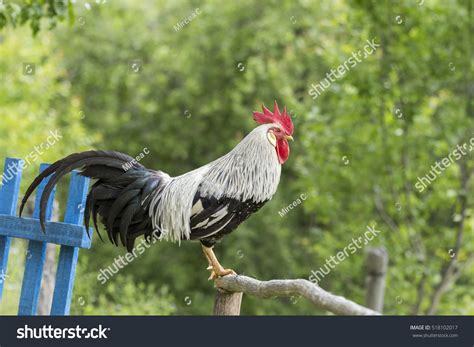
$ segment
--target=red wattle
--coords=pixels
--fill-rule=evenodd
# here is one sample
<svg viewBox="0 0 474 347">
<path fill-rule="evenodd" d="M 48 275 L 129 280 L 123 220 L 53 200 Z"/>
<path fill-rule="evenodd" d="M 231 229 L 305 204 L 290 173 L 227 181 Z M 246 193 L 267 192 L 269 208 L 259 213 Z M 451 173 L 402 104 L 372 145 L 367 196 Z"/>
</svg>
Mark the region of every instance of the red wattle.
<svg viewBox="0 0 474 347">
<path fill-rule="evenodd" d="M 276 145 L 276 150 L 278 159 L 280 164 L 282 164 L 288 159 L 290 151 L 288 141 L 285 139 L 278 139 Z"/>
</svg>

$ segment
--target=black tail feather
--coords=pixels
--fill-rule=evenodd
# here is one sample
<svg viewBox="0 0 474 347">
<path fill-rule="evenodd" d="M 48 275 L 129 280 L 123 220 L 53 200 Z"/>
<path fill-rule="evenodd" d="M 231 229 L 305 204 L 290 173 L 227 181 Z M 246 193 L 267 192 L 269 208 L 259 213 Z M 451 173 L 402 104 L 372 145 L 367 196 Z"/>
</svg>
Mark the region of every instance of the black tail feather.
<svg viewBox="0 0 474 347">
<path fill-rule="evenodd" d="M 108 215 L 106 223 L 107 230 L 110 234 L 114 232 L 113 224 L 116 218 L 139 192 L 139 190 L 130 190 L 119 196 L 114 202 L 112 206 L 108 212 Z"/>
<path fill-rule="evenodd" d="M 90 216 L 92 216 L 94 227 L 102 241 L 97 222 L 97 215 L 100 215 L 107 232 L 109 240 L 114 244 L 118 246 L 118 236 L 123 245 L 131 252 L 135 238 L 143 234 L 151 236 L 152 230 L 151 219 L 148 214 L 148 210 L 151 194 L 158 188 L 162 178 L 160 172 L 147 169 L 126 154 L 110 151 L 88 151 L 86 152 L 72 154 L 52 164 L 37 177 L 28 188 L 20 207 L 20 216 L 28 199 L 41 182 L 46 178 L 50 177 L 41 197 L 40 202 L 40 221 L 43 232 L 45 231 L 45 219 L 48 200 L 55 186 L 62 177 L 75 169 L 81 169 L 80 174 L 97 180 L 92 186 L 87 197 L 84 215 L 84 223 L 88 233 Z"/>
<path fill-rule="evenodd" d="M 92 207 L 93 207 L 95 203 L 94 199 L 94 195 L 93 193 L 96 188 L 102 183 L 99 179 L 98 181 L 93 184 L 88 195 L 86 200 L 86 204 L 84 212 L 84 222 L 87 234 L 90 239 L 90 237 L 89 226 L 91 213 L 93 209 Z M 98 230 L 97 231 L 100 239 L 103 241 L 101 236 Z"/>
<path fill-rule="evenodd" d="M 99 237 L 102 242 L 104 241 L 100 233 L 98 225 L 97 218 L 99 206 L 100 205 L 93 205 L 92 208 L 92 216 L 95 229 L 96 230 Z"/>
</svg>

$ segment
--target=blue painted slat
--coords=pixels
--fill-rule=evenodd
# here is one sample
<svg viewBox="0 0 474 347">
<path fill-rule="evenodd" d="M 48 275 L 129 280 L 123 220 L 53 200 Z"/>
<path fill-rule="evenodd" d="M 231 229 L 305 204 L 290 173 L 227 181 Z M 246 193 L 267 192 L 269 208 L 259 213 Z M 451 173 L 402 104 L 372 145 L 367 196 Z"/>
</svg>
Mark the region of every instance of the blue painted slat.
<svg viewBox="0 0 474 347">
<path fill-rule="evenodd" d="M 68 246 L 61 246 L 56 277 L 56 282 L 51 311 L 51 315 L 67 315 L 69 314 L 77 263 L 79 248 Z M 64 222 L 69 224 L 82 225 L 83 223 L 84 210 L 89 184 L 89 179 L 79 175 L 76 171 L 72 175 L 69 191 L 69 195 Z"/>
<path fill-rule="evenodd" d="M 45 258 L 46 250 L 46 243 L 37 241 L 29 241 L 27 254 L 25 264 L 25 268 L 21 292 L 19 308 L 19 315 L 35 315 L 37 307 Z M 50 177 L 42 181 L 42 182 L 37 189 L 33 218 L 39 218 L 40 210 L 40 203 L 41 195 Z M 48 201 L 46 213 L 46 220 L 51 220 L 53 204 L 56 187 L 52 192 Z M 41 164 L 40 168 L 40 172 L 44 171 L 49 165 L 45 164 Z"/>
<path fill-rule="evenodd" d="M 60 222 L 48 222 L 45 224 L 46 230 L 46 234 L 43 233 L 38 220 L 24 217 L 20 218 L 12 216 L 0 215 L 0 235 L 4 235 L 13 238 L 20 238 L 29 240 L 38 241 L 83 248 L 90 248 L 91 242 L 85 231 L 85 226 L 67 224 Z"/>
<path fill-rule="evenodd" d="M 51 310 L 51 315 L 69 315 L 70 308 L 74 283 L 79 252 L 79 248 L 68 246 L 61 246 L 60 254 L 58 262 L 58 267 L 56 277 L 56 281 Z"/>
<path fill-rule="evenodd" d="M 9 215 L 14 216 L 16 211 L 23 166 L 24 164 L 23 160 L 11 158 L 6 158 L 4 168 L 4 172 L 2 176 L 2 186 L 0 190 L 0 214 Z M 9 251 L 11 240 L 11 238 L 7 236 L 0 236 L 0 302 L 2 298 L 4 283 L 7 276 L 7 268 Z"/>
</svg>

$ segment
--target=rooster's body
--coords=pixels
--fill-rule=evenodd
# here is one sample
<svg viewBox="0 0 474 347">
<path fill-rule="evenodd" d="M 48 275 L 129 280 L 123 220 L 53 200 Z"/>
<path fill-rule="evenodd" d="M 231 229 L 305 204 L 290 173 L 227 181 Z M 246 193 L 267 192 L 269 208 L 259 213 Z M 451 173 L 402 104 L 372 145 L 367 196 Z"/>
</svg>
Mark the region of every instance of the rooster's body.
<svg viewBox="0 0 474 347">
<path fill-rule="evenodd" d="M 131 253 L 136 238 L 142 235 L 149 239 L 152 235 L 168 241 L 200 240 L 207 258 L 213 271 L 212 278 L 233 272 L 221 267 L 212 251 L 212 246 L 225 235 L 233 231 L 253 213 L 262 207 L 276 192 L 280 178 L 281 164 L 288 158 L 289 150 L 287 140 L 293 132 L 293 125 L 285 110 L 281 115 L 275 102 L 274 114 L 264 107 L 264 113 L 254 113 L 254 118 L 261 124 L 250 133 L 229 153 L 206 165 L 177 177 L 172 177 L 161 171 L 150 170 L 138 163 L 131 157 L 122 153 L 110 151 L 90 151 L 73 154 L 53 164 L 40 174 L 28 189 L 22 202 L 21 210 L 32 192 L 44 178 L 51 176 L 41 198 L 40 220 L 43 230 L 47 202 L 54 185 L 66 174 L 75 169 L 82 168 L 81 174 L 97 180 L 90 189 L 84 213 L 85 224 L 88 231 L 90 215 L 97 231 L 97 214 L 105 226 L 110 241 L 117 246 L 120 241 Z"/>
</svg>

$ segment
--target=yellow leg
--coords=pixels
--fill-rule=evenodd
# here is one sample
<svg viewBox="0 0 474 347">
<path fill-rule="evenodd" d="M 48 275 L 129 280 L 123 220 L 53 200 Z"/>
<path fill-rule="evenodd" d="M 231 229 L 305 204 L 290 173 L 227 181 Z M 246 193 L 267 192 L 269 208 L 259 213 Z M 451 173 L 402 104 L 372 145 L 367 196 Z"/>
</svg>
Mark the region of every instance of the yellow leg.
<svg viewBox="0 0 474 347">
<path fill-rule="evenodd" d="M 202 246 L 203 252 L 206 257 L 208 261 L 209 265 L 207 269 L 211 270 L 211 274 L 209 278 L 209 280 L 216 279 L 216 278 L 225 276 L 231 274 L 236 275 L 235 271 L 231 269 L 225 269 L 219 262 L 216 256 L 213 251 L 212 247 L 205 247 L 205 246 L 201 244 Z"/>
</svg>

